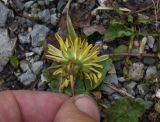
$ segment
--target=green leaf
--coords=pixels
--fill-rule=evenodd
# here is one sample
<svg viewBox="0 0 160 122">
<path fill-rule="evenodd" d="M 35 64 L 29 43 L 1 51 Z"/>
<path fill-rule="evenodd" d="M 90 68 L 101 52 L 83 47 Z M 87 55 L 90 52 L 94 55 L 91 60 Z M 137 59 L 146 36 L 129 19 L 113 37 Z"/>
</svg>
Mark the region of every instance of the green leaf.
<svg viewBox="0 0 160 122">
<path fill-rule="evenodd" d="M 118 38 L 124 37 L 128 37 L 133 35 L 134 34 L 133 30 L 129 28 L 123 24 L 118 22 L 113 22 L 115 23 L 112 23 L 106 31 L 104 36 L 104 40 L 107 42 L 113 41 L 114 40 Z"/>
<path fill-rule="evenodd" d="M 51 74 L 50 74 L 48 69 L 44 69 L 42 73 L 44 78 L 45 78 L 47 82 L 49 87 L 50 87 L 52 91 L 58 91 L 59 89 L 59 84 L 57 80 L 53 78 Z"/>
<path fill-rule="evenodd" d="M 135 100 L 127 98 L 128 97 L 125 97 L 119 100 L 113 105 L 107 109 L 106 122 L 139 122 L 139 119 L 144 113 L 147 109 L 147 105 L 144 100 L 143 100 L 139 98 Z"/>
<path fill-rule="evenodd" d="M 141 24 L 150 24 L 151 22 L 149 17 L 142 14 L 138 14 L 138 17 L 137 22 Z"/>
<path fill-rule="evenodd" d="M 114 53 L 122 53 L 127 52 L 128 47 L 125 45 L 122 45 L 118 46 L 118 47 L 114 49 Z M 121 57 L 119 56 L 116 56 L 112 57 L 113 62 L 114 61 L 117 61 L 121 59 Z"/>
<path fill-rule="evenodd" d="M 17 57 L 15 56 L 11 56 L 9 61 L 12 67 L 16 69 L 17 69 L 19 65 L 19 61 Z"/>
<path fill-rule="evenodd" d="M 128 15 L 128 22 L 134 23 L 133 22 L 133 18 L 134 19 L 132 15 Z"/>
<path fill-rule="evenodd" d="M 75 40 L 77 36 L 77 35 L 73 26 L 70 16 L 67 14 L 67 29 L 68 35 L 72 38 L 70 39 Z"/>
</svg>

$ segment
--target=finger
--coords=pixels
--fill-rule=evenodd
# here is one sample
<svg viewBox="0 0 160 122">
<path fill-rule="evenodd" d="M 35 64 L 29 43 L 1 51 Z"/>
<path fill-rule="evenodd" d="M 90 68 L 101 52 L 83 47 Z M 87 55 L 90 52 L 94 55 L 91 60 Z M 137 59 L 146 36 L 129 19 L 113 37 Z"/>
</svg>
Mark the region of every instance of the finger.
<svg viewBox="0 0 160 122">
<path fill-rule="evenodd" d="M 61 105 L 69 98 L 64 95 L 46 92 L 39 92 L 25 91 L 19 90 L 21 91 L 9 91 L 1 92 L 0 95 L 0 104 L 2 107 L 0 108 L 0 120 L 5 120 L 2 122 L 11 122 L 9 121 L 16 122 L 49 122 L 53 121 L 56 114 Z M 3 115 L 1 115 L 2 112 Z"/>
<path fill-rule="evenodd" d="M 98 122 L 100 121 L 100 117 L 97 105 L 95 103 L 90 97 L 86 96 L 78 96 L 73 98 L 72 98 L 68 100 L 62 105 L 55 118 L 55 122 Z"/>
</svg>

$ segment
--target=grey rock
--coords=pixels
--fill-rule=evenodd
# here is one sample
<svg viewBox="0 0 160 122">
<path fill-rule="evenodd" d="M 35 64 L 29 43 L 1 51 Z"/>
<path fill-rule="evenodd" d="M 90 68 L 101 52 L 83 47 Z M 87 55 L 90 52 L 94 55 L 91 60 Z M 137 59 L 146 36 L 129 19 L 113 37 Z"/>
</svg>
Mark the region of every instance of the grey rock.
<svg viewBox="0 0 160 122">
<path fill-rule="evenodd" d="M 4 66 L 8 63 L 10 55 L 11 57 L 13 52 L 13 51 L 16 44 L 17 39 L 16 38 L 11 40 L 8 35 L 8 31 L 5 29 L 0 29 L 0 73 L 2 71 Z"/>
<path fill-rule="evenodd" d="M 135 96 L 135 94 L 134 89 L 137 84 L 136 82 L 132 81 L 132 82 L 124 84 L 124 86 L 126 89 L 128 93 L 134 96 Z"/>
<path fill-rule="evenodd" d="M 143 78 L 144 70 L 144 64 L 142 63 L 133 63 L 129 68 L 129 75 L 128 73 L 129 77 L 130 79 L 131 77 L 131 80 L 139 81 L 140 80 Z"/>
<path fill-rule="evenodd" d="M 57 11 L 60 12 L 61 12 L 67 1 L 68 0 L 59 0 L 57 6 Z"/>
<path fill-rule="evenodd" d="M 24 73 L 18 77 L 18 79 L 23 85 L 28 86 L 29 85 L 36 80 L 36 75 L 30 70 L 29 70 L 25 73 Z"/>
<path fill-rule="evenodd" d="M 147 108 L 150 109 L 153 107 L 154 103 L 151 101 L 146 101 L 147 105 Z"/>
<path fill-rule="evenodd" d="M 31 66 L 31 70 L 32 70 L 34 74 L 38 75 L 42 69 L 43 67 L 43 62 L 41 61 L 36 61 L 38 62 L 34 62 Z"/>
<path fill-rule="evenodd" d="M 41 55 L 43 51 L 43 48 L 41 47 L 34 47 L 36 48 L 32 48 L 32 51 L 39 55 Z"/>
<path fill-rule="evenodd" d="M 38 13 L 38 17 L 44 22 L 49 23 L 51 22 L 51 17 L 49 9 L 46 9 Z"/>
<path fill-rule="evenodd" d="M 24 5 L 25 9 L 29 9 L 34 2 L 35 1 L 27 1 Z"/>
<path fill-rule="evenodd" d="M 116 92 L 113 90 L 105 84 L 103 84 L 102 89 L 103 93 L 107 95 L 111 95 Z"/>
<path fill-rule="evenodd" d="M 9 14 L 9 10 L 0 0 L 0 16 L 1 14 L 0 21 L 0 27 L 4 27 L 7 20 L 8 14 Z"/>
<path fill-rule="evenodd" d="M 139 84 L 137 87 L 138 93 L 143 96 L 147 94 L 149 90 L 149 87 L 145 84 Z"/>
<path fill-rule="evenodd" d="M 51 24 L 55 26 L 56 25 L 58 21 L 57 14 L 55 13 L 56 14 L 52 14 L 51 17 Z"/>
<path fill-rule="evenodd" d="M 118 85 L 118 79 L 116 74 L 109 74 L 109 75 L 105 77 L 104 82 L 112 84 Z"/>
<path fill-rule="evenodd" d="M 121 83 L 124 83 L 126 81 L 124 77 L 118 77 L 118 81 Z"/>
<path fill-rule="evenodd" d="M 32 41 L 32 46 L 35 47 L 41 46 L 42 40 L 43 42 L 44 38 L 45 40 L 49 32 L 49 28 L 43 25 L 36 24 L 36 26 L 35 24 L 31 33 L 30 33 Z"/>
<path fill-rule="evenodd" d="M 24 9 L 24 5 L 21 0 L 15 0 L 15 4 L 16 6 L 19 10 L 23 10 Z"/>
<path fill-rule="evenodd" d="M 156 42 L 158 43 L 155 43 L 152 50 L 154 51 L 152 52 L 157 52 L 160 46 L 160 43 Z"/>
<path fill-rule="evenodd" d="M 115 93 L 113 94 L 112 95 L 112 96 L 114 100 L 118 100 L 122 98 L 122 95 L 118 94 L 119 93 Z"/>
<path fill-rule="evenodd" d="M 152 48 L 153 48 L 155 42 L 155 38 L 151 36 L 148 36 L 148 38 L 147 42 L 149 47 Z"/>
<path fill-rule="evenodd" d="M 160 89 L 158 89 L 155 94 L 156 97 L 160 99 Z"/>
<path fill-rule="evenodd" d="M 29 64 L 30 66 L 29 61 L 25 60 L 21 60 L 23 61 L 20 61 L 20 67 L 24 73 L 25 72 L 28 70 L 29 70 Z"/>
<path fill-rule="evenodd" d="M 153 58 L 149 57 L 145 57 L 143 61 L 144 63 L 148 65 L 152 65 L 156 63 L 154 62 L 157 61 Z"/>
<path fill-rule="evenodd" d="M 151 80 L 152 77 L 156 75 L 157 75 L 157 71 L 156 66 L 149 66 L 146 71 L 145 80 Z"/>
<path fill-rule="evenodd" d="M 30 37 L 30 35 L 26 33 L 20 33 L 18 36 L 19 40 L 21 44 L 29 44 L 31 42 Z"/>
<path fill-rule="evenodd" d="M 78 3 L 82 3 L 86 1 L 84 0 L 78 0 Z"/>
<path fill-rule="evenodd" d="M 26 53 L 25 54 L 26 59 L 27 58 L 33 56 L 34 54 L 34 52 L 28 52 Z"/>
</svg>

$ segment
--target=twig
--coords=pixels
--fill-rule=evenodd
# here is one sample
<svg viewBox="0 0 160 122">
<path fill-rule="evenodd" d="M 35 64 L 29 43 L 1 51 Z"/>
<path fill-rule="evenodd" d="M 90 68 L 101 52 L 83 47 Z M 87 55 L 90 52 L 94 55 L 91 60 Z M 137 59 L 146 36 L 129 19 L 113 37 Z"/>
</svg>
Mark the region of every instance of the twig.
<svg viewBox="0 0 160 122">
<path fill-rule="evenodd" d="M 125 91 L 121 89 L 116 88 L 114 85 L 107 83 L 107 86 L 112 89 L 118 92 L 123 95 L 133 99 L 136 98 Z"/>
<path fill-rule="evenodd" d="M 115 53 L 111 54 L 107 54 L 111 57 L 114 56 L 124 56 L 137 57 L 141 56 L 144 57 L 159 57 L 158 54 L 150 53 L 140 53 L 142 54 L 138 53 Z"/>
</svg>

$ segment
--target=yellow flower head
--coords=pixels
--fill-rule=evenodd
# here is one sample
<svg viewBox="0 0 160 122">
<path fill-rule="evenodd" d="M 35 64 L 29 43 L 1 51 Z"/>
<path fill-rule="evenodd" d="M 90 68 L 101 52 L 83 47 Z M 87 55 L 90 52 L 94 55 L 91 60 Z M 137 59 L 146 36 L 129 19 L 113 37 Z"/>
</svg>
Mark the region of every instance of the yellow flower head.
<svg viewBox="0 0 160 122">
<path fill-rule="evenodd" d="M 64 43 L 63 39 L 57 34 L 55 34 L 55 36 L 59 43 L 60 47 L 60 49 L 57 48 L 50 44 L 48 44 L 48 53 L 46 56 L 47 58 L 56 62 L 59 64 L 54 67 L 50 67 L 53 68 L 54 68 L 53 75 L 57 75 L 62 74 L 67 79 L 69 79 L 70 74 L 71 70 L 73 70 L 74 76 L 74 78 L 82 76 L 86 79 L 90 80 L 92 82 L 97 83 L 97 82 L 102 76 L 101 72 L 99 71 L 104 67 L 98 63 L 101 62 L 107 59 L 108 59 L 108 55 L 105 55 L 99 56 L 100 52 L 99 51 L 99 46 L 95 45 L 94 47 L 92 44 L 88 44 L 87 40 L 82 38 L 78 37 L 74 40 L 71 39 L 70 36 L 67 37 Z M 67 81 L 69 80 L 65 80 L 63 81 Z"/>
</svg>

